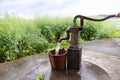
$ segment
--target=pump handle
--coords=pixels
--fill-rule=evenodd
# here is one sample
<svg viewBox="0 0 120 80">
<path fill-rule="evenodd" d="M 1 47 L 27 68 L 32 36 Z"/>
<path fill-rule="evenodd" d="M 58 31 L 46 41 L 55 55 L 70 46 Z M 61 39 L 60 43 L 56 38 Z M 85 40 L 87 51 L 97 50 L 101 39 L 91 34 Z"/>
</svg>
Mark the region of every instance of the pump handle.
<svg viewBox="0 0 120 80">
<path fill-rule="evenodd" d="M 118 17 L 120 18 L 120 13 L 119 13 L 115 16 Z"/>
</svg>

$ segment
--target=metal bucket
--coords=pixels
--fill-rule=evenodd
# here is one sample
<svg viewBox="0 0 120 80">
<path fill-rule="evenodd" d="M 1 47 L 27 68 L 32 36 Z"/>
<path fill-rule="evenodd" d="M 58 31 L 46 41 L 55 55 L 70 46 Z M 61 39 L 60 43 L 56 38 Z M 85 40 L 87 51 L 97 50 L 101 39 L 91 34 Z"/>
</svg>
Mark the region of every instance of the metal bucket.
<svg viewBox="0 0 120 80">
<path fill-rule="evenodd" d="M 57 56 L 55 56 L 55 50 L 51 50 L 47 52 L 48 54 L 51 66 L 51 68 L 57 70 L 61 70 L 66 69 L 66 54 L 67 54 L 65 49 L 60 49 L 59 51 L 59 55 Z"/>
</svg>

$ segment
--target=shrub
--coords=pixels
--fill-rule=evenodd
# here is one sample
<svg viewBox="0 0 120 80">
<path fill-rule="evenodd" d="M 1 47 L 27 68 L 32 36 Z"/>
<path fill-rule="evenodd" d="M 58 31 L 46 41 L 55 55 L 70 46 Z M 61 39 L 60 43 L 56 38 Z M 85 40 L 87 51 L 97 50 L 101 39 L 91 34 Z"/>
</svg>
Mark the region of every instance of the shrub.
<svg viewBox="0 0 120 80">
<path fill-rule="evenodd" d="M 91 40 L 100 39 L 104 38 L 119 37 L 120 33 L 120 28 L 117 28 L 113 22 L 113 20 L 107 20 L 109 21 L 97 22 L 87 21 L 86 20 L 85 25 L 82 31 L 80 31 L 80 37 L 84 40 L 86 41 Z"/>
<path fill-rule="evenodd" d="M 16 48 L 15 41 L 16 43 L 14 36 L 14 34 L 6 33 L 7 34 L 4 33 L 0 34 L 0 45 L 1 43 L 0 48 L 1 59 L 3 59 L 3 61 L 8 60 L 12 60 L 16 59 L 16 55 L 14 53 Z"/>
<path fill-rule="evenodd" d="M 39 37 L 41 38 L 37 37 L 37 38 L 33 37 L 35 38 L 30 40 L 30 45 L 32 48 L 33 50 L 34 48 L 34 52 L 38 53 L 43 52 L 43 51 L 48 49 L 48 44 L 49 44 L 47 40 L 43 37 Z"/>
<path fill-rule="evenodd" d="M 86 25 L 84 26 L 83 30 L 80 31 L 80 37 L 85 40 L 87 41 L 90 40 L 99 39 L 102 34 L 101 35 L 100 28 L 100 24 L 93 22 L 88 21 L 84 24 Z"/>
</svg>

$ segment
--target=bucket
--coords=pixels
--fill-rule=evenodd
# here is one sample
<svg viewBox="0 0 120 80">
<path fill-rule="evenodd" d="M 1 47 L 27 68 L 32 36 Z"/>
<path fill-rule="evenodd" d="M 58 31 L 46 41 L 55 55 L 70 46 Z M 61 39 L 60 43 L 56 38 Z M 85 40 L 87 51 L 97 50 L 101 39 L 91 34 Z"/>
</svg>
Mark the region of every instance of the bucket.
<svg viewBox="0 0 120 80">
<path fill-rule="evenodd" d="M 57 56 L 55 56 L 55 50 L 51 50 L 47 52 L 48 54 L 51 66 L 51 68 L 57 70 L 61 70 L 66 69 L 66 54 L 67 54 L 65 49 L 60 49 L 59 51 L 59 55 Z"/>
</svg>

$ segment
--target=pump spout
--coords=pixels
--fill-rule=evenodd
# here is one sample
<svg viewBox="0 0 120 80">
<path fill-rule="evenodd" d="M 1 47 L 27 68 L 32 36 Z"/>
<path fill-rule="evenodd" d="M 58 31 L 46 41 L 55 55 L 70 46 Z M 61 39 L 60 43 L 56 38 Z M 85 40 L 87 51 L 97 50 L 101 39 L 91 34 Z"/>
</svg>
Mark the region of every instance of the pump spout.
<svg viewBox="0 0 120 80">
<path fill-rule="evenodd" d="M 70 36 L 70 30 L 68 28 L 66 31 L 66 36 L 62 38 L 61 37 L 58 41 L 59 43 L 63 40 L 69 40 Z"/>
</svg>

